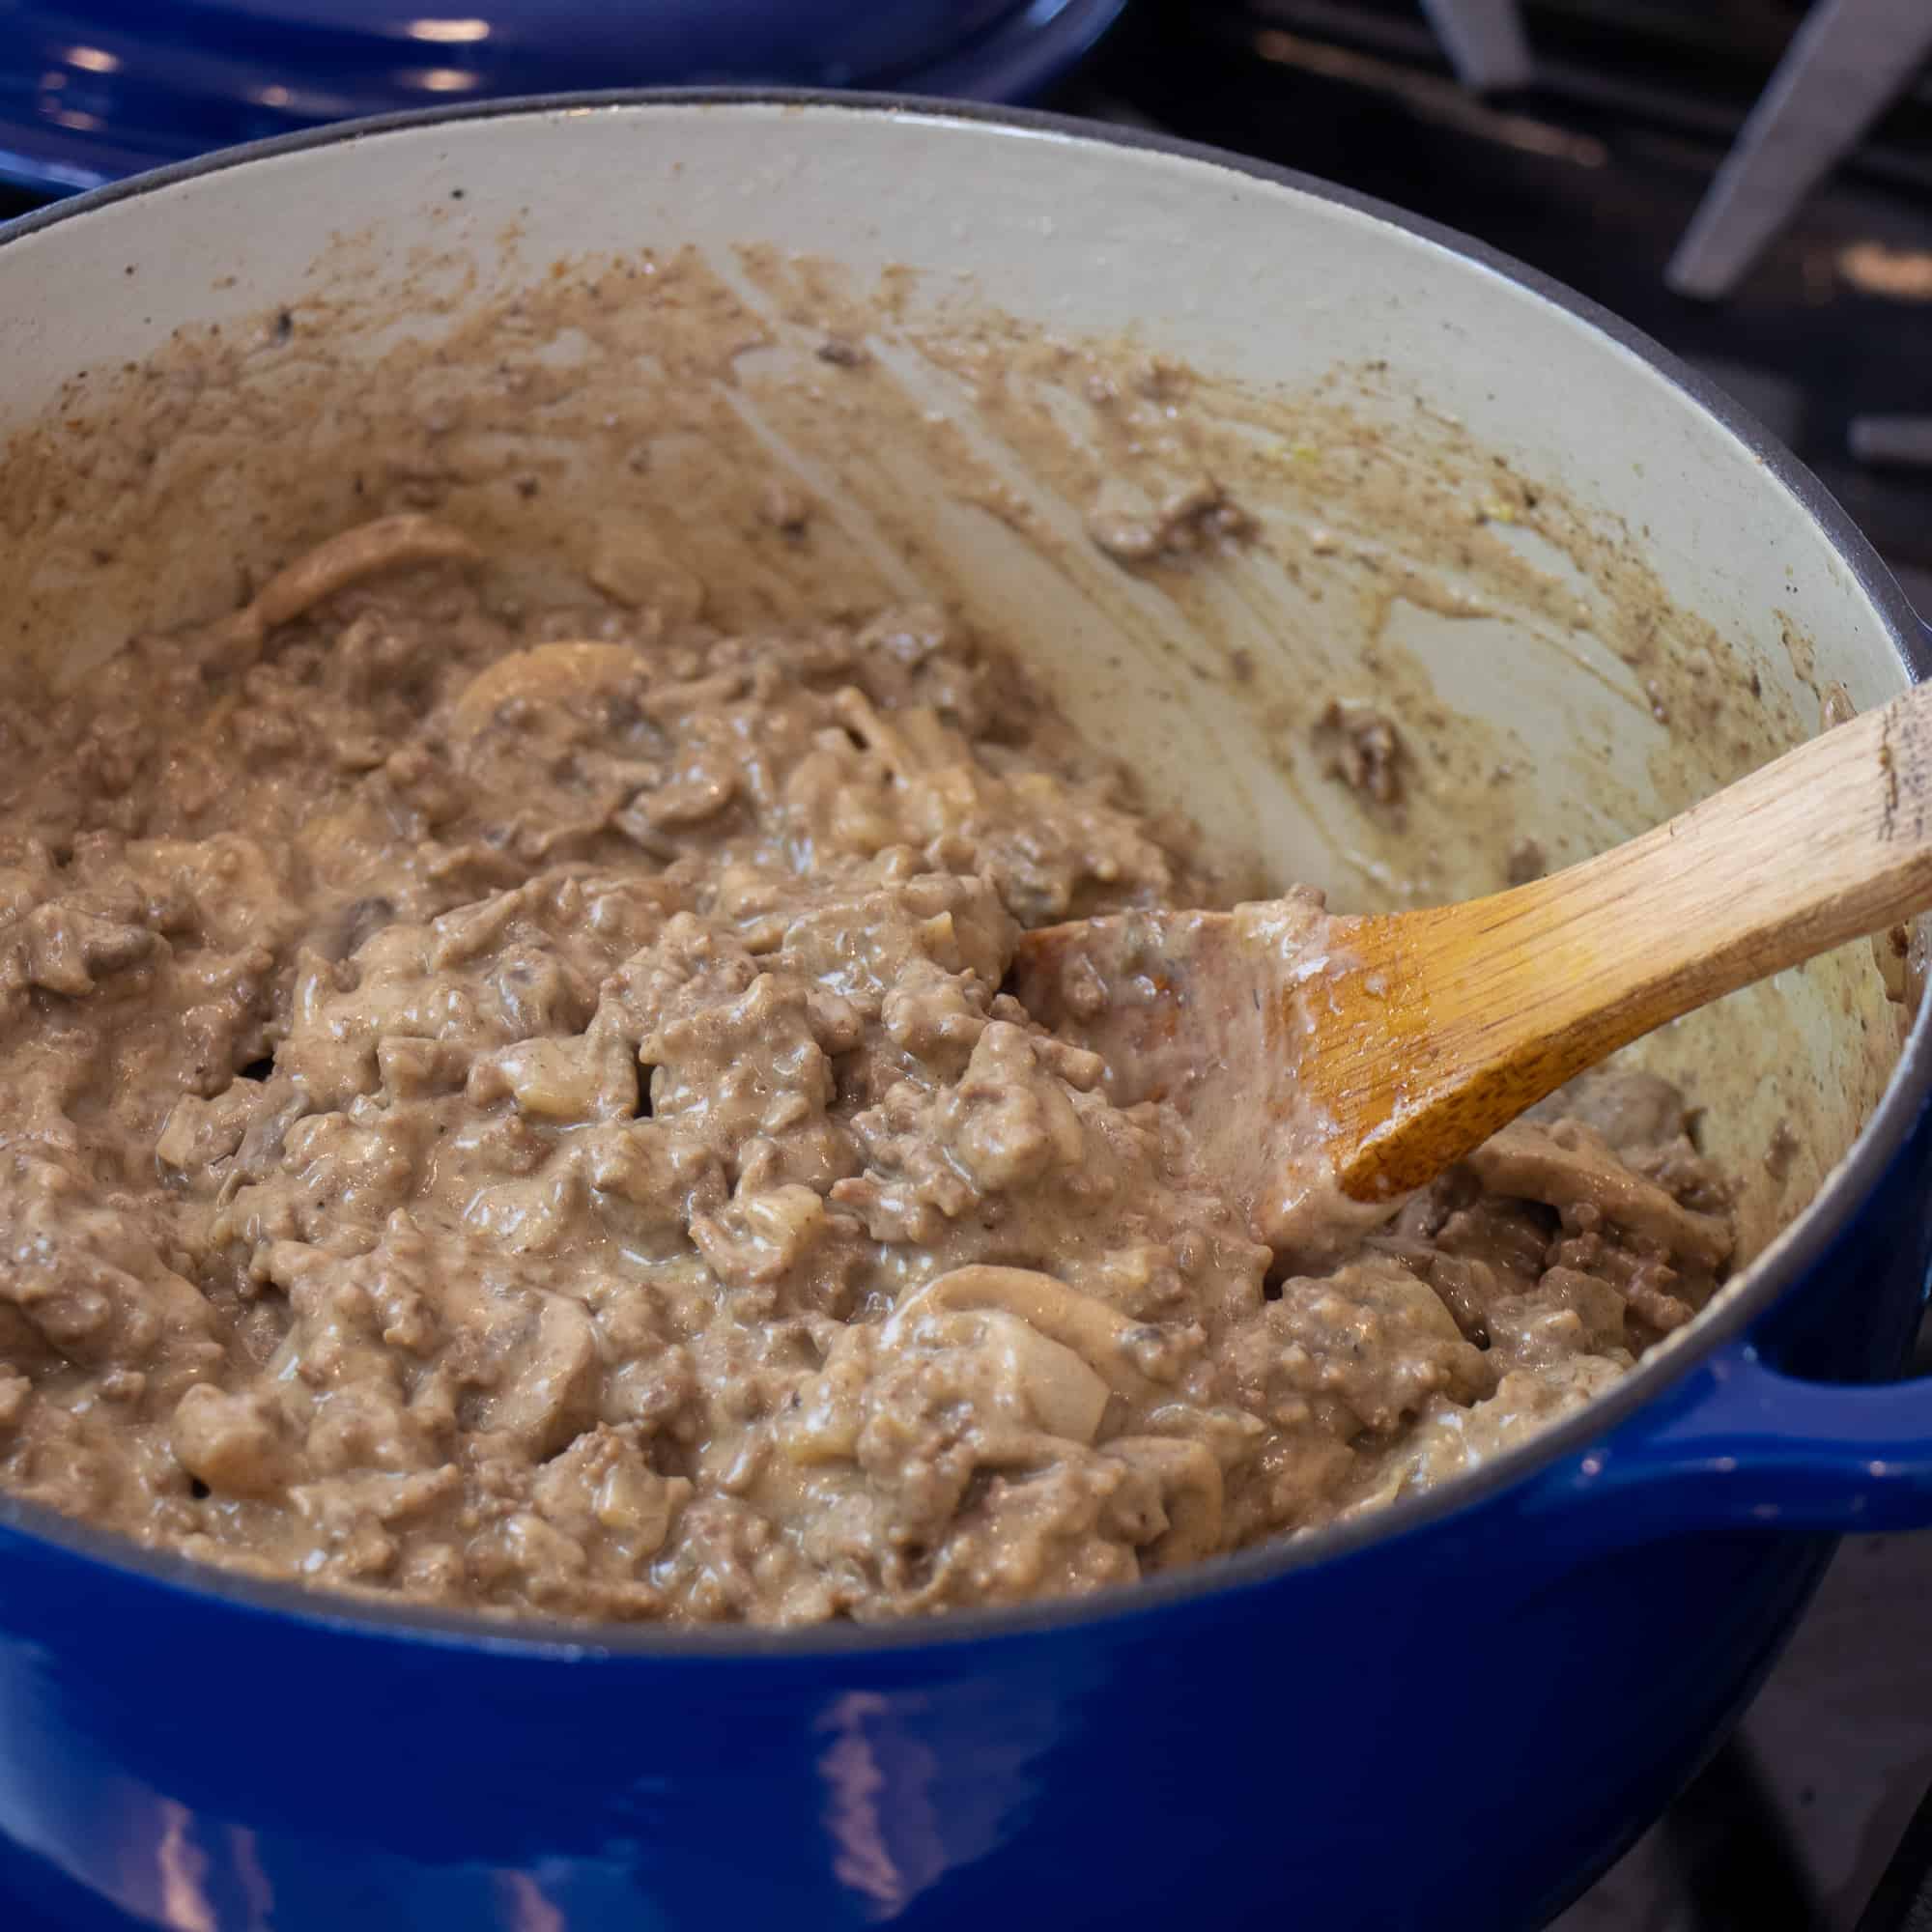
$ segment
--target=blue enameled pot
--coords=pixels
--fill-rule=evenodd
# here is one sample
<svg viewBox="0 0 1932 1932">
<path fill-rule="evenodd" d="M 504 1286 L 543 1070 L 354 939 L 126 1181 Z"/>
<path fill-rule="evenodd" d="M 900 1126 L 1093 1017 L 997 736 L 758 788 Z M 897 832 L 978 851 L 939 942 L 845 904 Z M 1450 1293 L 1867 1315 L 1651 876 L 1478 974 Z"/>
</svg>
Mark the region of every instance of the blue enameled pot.
<svg viewBox="0 0 1932 1932">
<path fill-rule="evenodd" d="M 1932 1521 L 1932 1393 L 1880 1385 L 1904 1360 L 1923 1304 L 1932 1219 L 1926 1211 L 1928 1041 L 1895 1023 L 1861 947 L 1736 1009 L 1701 1062 L 1712 1122 L 1802 1119 L 1823 1183 L 1801 1212 L 1765 1193 L 1759 1237 L 1777 1236 L 1711 1311 L 1607 1399 L 1437 1492 L 1372 1519 L 1075 1604 L 867 1630 L 697 1634 L 484 1625 L 218 1577 L 0 1501 L 0 1886 L 60 1926 L 180 1932 L 651 1932 L 670 1928 L 1532 1927 L 1561 1906 L 1653 1818 L 1738 1715 L 1806 1599 L 1837 1534 Z M 1920 675 L 1926 647 L 1896 585 L 1815 481 L 1725 400 L 1602 311 L 1456 238 L 1321 185 L 1217 155 L 1017 115 L 854 99 L 716 95 L 587 98 L 304 134 L 59 206 L 0 235 L 5 647 L 83 653 L 105 646 L 156 602 L 216 609 L 225 571 L 282 555 L 338 509 L 310 440 L 327 417 L 314 380 L 382 388 L 355 375 L 358 313 L 446 327 L 555 258 L 744 243 L 827 260 L 869 288 L 884 277 L 881 339 L 967 300 L 1072 342 L 1122 336 L 1273 395 L 1362 368 L 1419 387 L 1390 450 L 1453 422 L 1525 476 L 1558 478 L 1585 523 L 1625 532 L 1673 604 L 1663 652 L 1732 653 L 1762 684 L 1760 752 L 1817 728 L 1817 694 L 1841 683 L 1861 707 Z M 141 486 L 105 458 L 124 379 L 214 327 L 258 344 L 254 317 L 330 315 L 347 359 L 320 380 L 313 365 L 298 391 L 268 345 L 222 380 L 247 395 L 231 494 L 128 507 Z M 1118 700 L 1084 671 L 1098 635 L 1073 562 L 1065 580 L 1027 576 L 1010 519 L 937 513 L 919 566 L 1037 657 L 1075 711 Z M 1207 817 L 1264 837 L 1305 810 L 1277 781 L 1262 742 L 1277 727 L 1206 676 L 1163 737 L 1150 698 L 1120 699 L 1112 728 Z M 1552 728 L 1540 739 L 1555 800 L 1599 782 L 1616 742 L 1651 728 L 1616 686 L 1616 657 L 1524 678 L 1522 704 L 1606 703 L 1598 734 Z M 1644 738 L 1686 787 L 1723 777 L 1737 747 Z M 1636 830 L 1644 803 L 1602 793 L 1563 837 L 1606 838 Z M 549 484 L 520 514 L 572 517 L 593 503 L 597 477 Z M 510 511 L 484 484 L 446 510 L 494 529 Z M 961 391 L 947 407 L 963 441 L 993 433 Z M 1441 633 L 1443 651 L 1506 648 L 1500 632 Z M 114 554 L 71 569 L 92 531 L 115 523 Z"/>
</svg>

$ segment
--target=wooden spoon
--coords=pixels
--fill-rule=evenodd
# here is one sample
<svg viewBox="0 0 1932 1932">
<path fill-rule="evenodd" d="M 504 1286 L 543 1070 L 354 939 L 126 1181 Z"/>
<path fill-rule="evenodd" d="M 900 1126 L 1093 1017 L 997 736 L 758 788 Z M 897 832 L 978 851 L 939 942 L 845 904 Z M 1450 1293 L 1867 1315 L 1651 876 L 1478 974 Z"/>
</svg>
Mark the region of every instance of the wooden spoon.
<svg viewBox="0 0 1932 1932">
<path fill-rule="evenodd" d="M 1629 843 L 1544 879 L 1466 903 L 1383 916 L 1330 917 L 1313 892 L 1223 912 L 1137 912 L 1040 929 L 1023 937 L 1010 986 L 1032 1014 L 1103 1054 L 1116 1099 L 1166 1098 L 1184 1114 L 1199 1166 L 1247 1206 L 1257 1237 L 1300 1259 L 1328 1253 L 1564 1083 L 1645 1032 L 1748 983 L 1932 907 L 1932 684 L 1827 732 Z"/>
</svg>

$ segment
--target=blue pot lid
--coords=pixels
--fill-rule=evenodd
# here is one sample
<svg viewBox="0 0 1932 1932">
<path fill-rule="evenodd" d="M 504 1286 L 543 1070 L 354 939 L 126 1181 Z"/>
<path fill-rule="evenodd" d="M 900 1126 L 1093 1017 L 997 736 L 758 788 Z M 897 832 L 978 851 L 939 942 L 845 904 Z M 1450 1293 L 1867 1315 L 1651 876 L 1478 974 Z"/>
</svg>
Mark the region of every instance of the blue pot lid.
<svg viewBox="0 0 1932 1932">
<path fill-rule="evenodd" d="M 334 120 L 461 101 L 586 89 L 682 84 L 747 84 L 886 88 L 993 100 L 1017 100 L 1040 90 L 1084 53 L 1119 12 L 1124 0 L 658 0 L 625 6 L 621 0 L 0 0 L 0 175 L 55 192 L 82 188 L 202 153 Z"/>
</svg>

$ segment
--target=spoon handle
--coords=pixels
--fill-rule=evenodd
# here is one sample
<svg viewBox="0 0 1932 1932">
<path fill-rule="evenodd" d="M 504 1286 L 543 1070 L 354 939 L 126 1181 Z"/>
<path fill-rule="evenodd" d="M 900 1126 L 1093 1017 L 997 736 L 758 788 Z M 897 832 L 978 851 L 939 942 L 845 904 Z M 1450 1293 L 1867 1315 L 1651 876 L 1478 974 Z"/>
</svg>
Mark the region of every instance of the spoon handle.
<svg viewBox="0 0 1932 1932">
<path fill-rule="evenodd" d="M 1486 898 L 1416 913 L 1336 921 L 1336 947 L 1362 970 L 1333 975 L 1321 995 L 1330 1009 L 1314 1017 L 1324 1047 L 1303 1069 L 1332 1120 L 1341 1186 L 1356 1200 L 1381 1200 L 1420 1184 L 1537 1101 L 1623 1044 L 1726 993 L 1932 907 L 1932 684 L 1824 733 L 1646 834 L 1559 873 Z"/>
</svg>

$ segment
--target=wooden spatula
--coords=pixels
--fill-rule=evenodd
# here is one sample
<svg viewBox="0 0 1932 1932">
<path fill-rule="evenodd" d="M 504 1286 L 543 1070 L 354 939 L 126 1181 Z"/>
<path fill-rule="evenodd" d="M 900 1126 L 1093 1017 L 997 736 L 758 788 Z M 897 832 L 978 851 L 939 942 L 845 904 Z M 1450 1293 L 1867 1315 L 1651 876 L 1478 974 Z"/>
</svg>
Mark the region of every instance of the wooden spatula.
<svg viewBox="0 0 1932 1932">
<path fill-rule="evenodd" d="M 1185 1114 L 1200 1166 L 1247 1206 L 1257 1237 L 1296 1257 L 1316 1258 L 1350 1230 L 1384 1219 L 1403 1199 L 1559 1086 L 1638 1036 L 1737 988 L 1932 907 L 1932 684 L 1833 729 L 1631 842 L 1547 878 L 1466 903 L 1385 916 L 1330 917 L 1312 894 L 1218 912 L 1139 912 L 1044 928 L 1023 938 L 1010 987 L 1032 1013 L 1103 1054 L 1117 1099 L 1167 1098 Z"/>
</svg>

